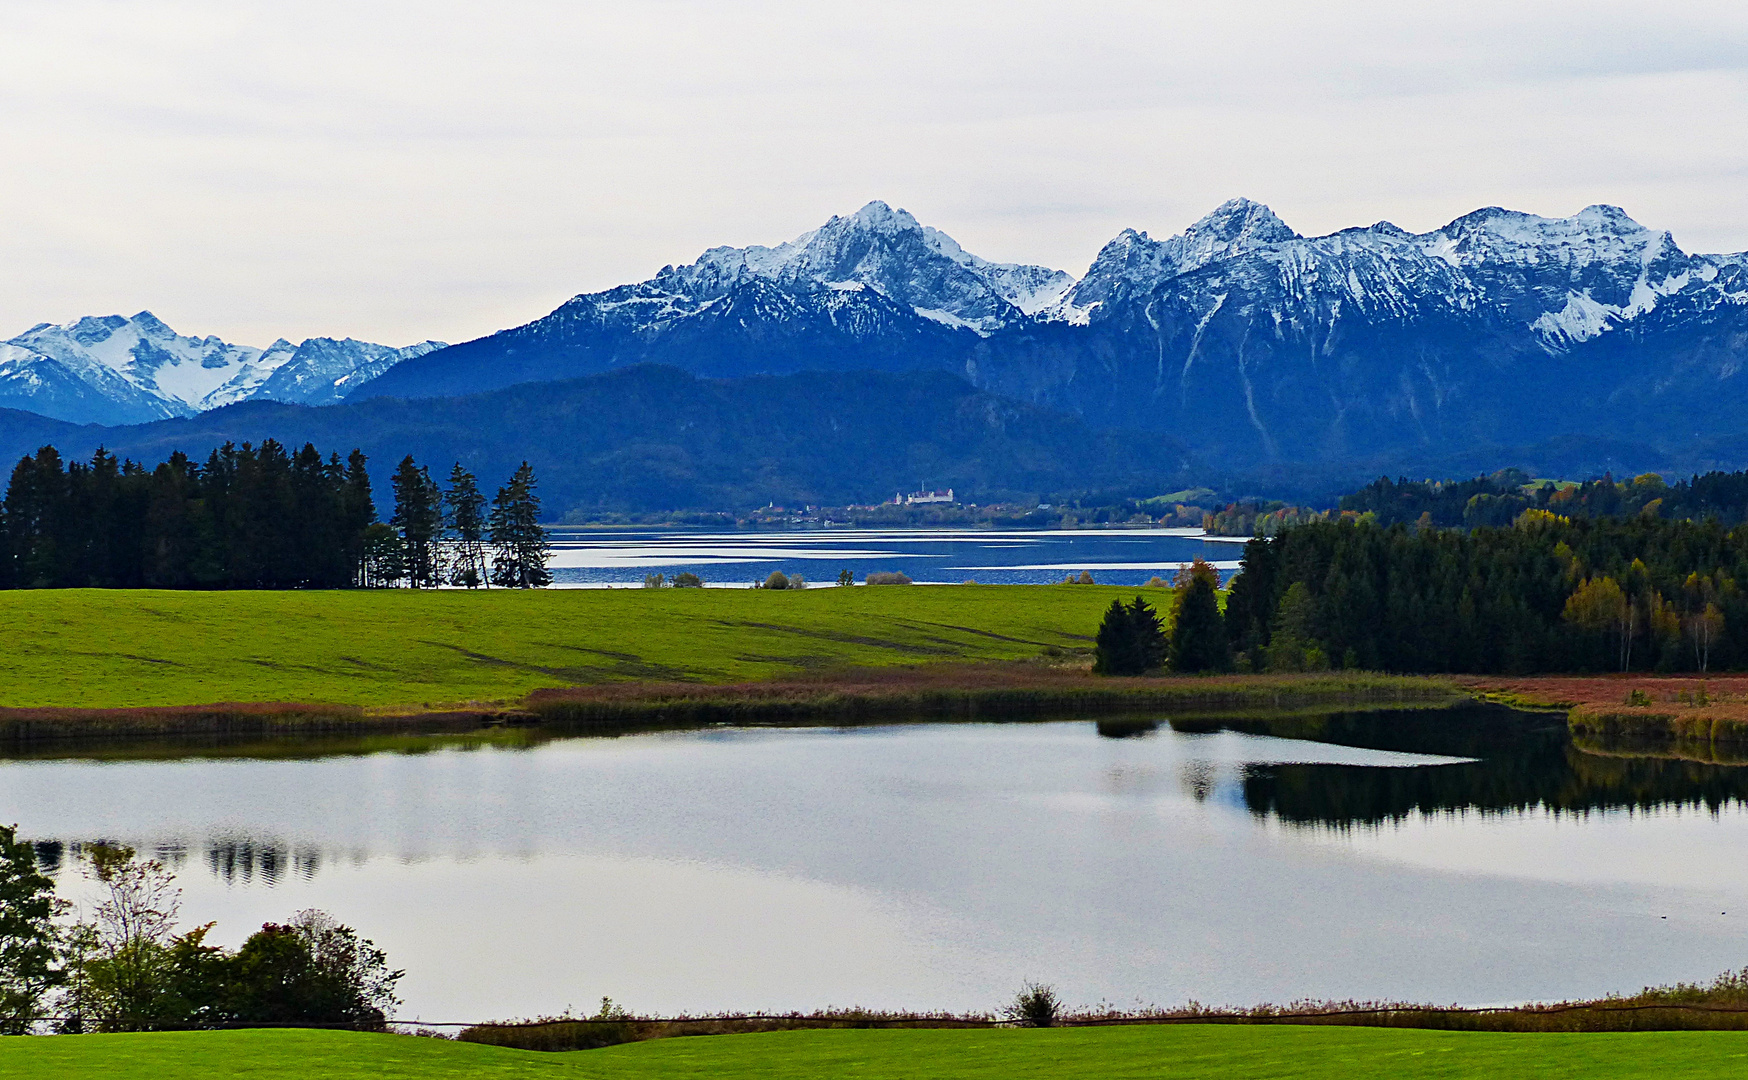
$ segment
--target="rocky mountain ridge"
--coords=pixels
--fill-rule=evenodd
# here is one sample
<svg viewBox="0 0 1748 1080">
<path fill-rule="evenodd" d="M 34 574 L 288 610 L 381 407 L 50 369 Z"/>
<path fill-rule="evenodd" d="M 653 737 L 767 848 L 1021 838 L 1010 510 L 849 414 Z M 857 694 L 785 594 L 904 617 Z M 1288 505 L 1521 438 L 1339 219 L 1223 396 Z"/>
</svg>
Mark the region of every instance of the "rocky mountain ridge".
<svg viewBox="0 0 1748 1080">
<path fill-rule="evenodd" d="M 455 346 L 388 347 L 320 339 L 257 350 L 177 335 L 148 314 L 38 327 L 0 346 L 0 405 L 109 424 L 185 414 L 256 397 L 307 403 L 386 396 L 417 400 L 579 377 L 652 362 L 715 378 L 853 371 L 947 371 L 1000 396 L 1080 416 L 1095 427 L 1170 432 L 1221 466 L 1423 458 L 1582 434 L 1662 446 L 1744 434 L 1748 384 L 1748 254 L 1693 255 L 1616 207 L 1596 205 L 1561 219 L 1487 207 L 1420 234 L 1384 222 L 1308 238 L 1260 203 L 1235 198 L 1163 241 L 1128 229 L 1106 244 L 1080 279 L 1049 267 L 989 262 L 903 210 L 877 201 L 778 246 L 718 247 L 642 282 L 578 296 L 533 322 Z"/>
<path fill-rule="evenodd" d="M 132 316 L 89 316 L 61 325 L 42 323 L 0 345 L 0 405 L 76 422 L 135 423 L 198 413 L 240 401 L 262 399 L 304 404 L 330 404 L 404 360 L 442 348 L 444 343 L 431 341 L 400 349 L 350 339 L 312 338 L 296 345 L 281 338 L 264 349 L 227 343 L 212 335 L 202 338 L 178 334 L 147 310 Z"/>
<path fill-rule="evenodd" d="M 1617 207 L 1595 205 L 1562 219 L 1486 207 L 1419 235 L 1387 223 L 1303 237 L 1261 203 L 1235 198 L 1165 241 L 1127 229 L 1106 245 L 1079 281 L 1049 268 L 988 263 L 903 211 L 876 202 L 776 248 L 714 248 L 688 267 L 665 267 L 647 282 L 574 298 L 546 318 L 401 365 L 353 394 L 422 397 L 581 375 L 652 360 L 719 377 L 861 368 L 951 370 L 983 389 L 1083 416 L 1098 426 L 1173 430 L 1213 459 L 1245 462 L 1345 460 L 1417 448 L 1435 451 L 1588 432 L 1618 416 L 1635 437 L 1728 435 L 1736 404 L 1748 403 L 1748 381 L 1737 378 L 1748 355 L 1748 256 L 1685 254 L 1668 233 L 1646 229 Z M 1669 414 L 1705 421 L 1687 432 L 1667 423 Z"/>
</svg>

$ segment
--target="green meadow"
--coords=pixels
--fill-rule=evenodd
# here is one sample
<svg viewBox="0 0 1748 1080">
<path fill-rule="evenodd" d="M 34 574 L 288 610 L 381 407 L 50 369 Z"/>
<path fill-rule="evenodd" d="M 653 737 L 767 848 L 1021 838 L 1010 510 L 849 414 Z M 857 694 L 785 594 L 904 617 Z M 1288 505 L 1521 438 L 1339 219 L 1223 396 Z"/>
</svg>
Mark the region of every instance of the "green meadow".
<svg viewBox="0 0 1748 1080">
<path fill-rule="evenodd" d="M 1609 1034 L 1513 1034 L 1323 1027 L 1201 1025 L 1033 1030 L 827 1030 L 667 1039 L 578 1052 L 548 1054 L 404 1036 L 289 1030 L 0 1038 L 0 1074 L 12 1080 L 96 1080 L 102 1078 L 285 1080 L 496 1078 L 503 1080 L 783 1080 L 828 1077 L 861 1080 L 1008 1080 L 1015 1077 L 1202 1080 L 1366 1080 L 1436 1078 L 1715 1079 L 1748 1074 L 1748 1032 L 1665 1032 Z"/>
<path fill-rule="evenodd" d="M 1113 598 L 1137 591 L 1098 586 L 865 586 L 786 591 L 712 589 L 240 592 L 57 590 L 0 592 L 0 620 L 14 628 L 0 654 L 0 706 L 103 708 L 243 702 L 320 703 L 394 709 L 515 700 L 538 688 L 628 680 L 745 681 L 834 667 L 1012 659 L 1037 656 L 1046 648 L 1089 648 L 1102 613 Z"/>
</svg>

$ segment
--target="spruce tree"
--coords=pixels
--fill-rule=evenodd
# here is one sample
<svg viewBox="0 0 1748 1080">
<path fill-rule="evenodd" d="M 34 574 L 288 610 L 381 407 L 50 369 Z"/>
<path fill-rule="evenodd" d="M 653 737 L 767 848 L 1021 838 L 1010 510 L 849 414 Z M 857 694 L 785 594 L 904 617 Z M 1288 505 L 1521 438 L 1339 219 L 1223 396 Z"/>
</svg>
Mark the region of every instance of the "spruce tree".
<svg viewBox="0 0 1748 1080">
<path fill-rule="evenodd" d="M 493 555 L 491 580 L 494 585 L 517 588 L 542 587 L 551 583 L 551 576 L 545 565 L 550 557 L 546 532 L 539 524 L 540 502 L 535 493 L 536 482 L 530 465 L 525 460 L 505 487 L 500 487 L 493 501 L 489 524 Z"/>
<path fill-rule="evenodd" d="M 373 501 L 366 456 L 356 447 L 348 457 L 339 497 L 343 531 L 346 537 L 348 563 L 354 568 L 355 584 L 362 586 L 370 584 L 367 569 L 365 539 L 368 528 L 378 521 Z"/>
<path fill-rule="evenodd" d="M 1096 637 L 1094 672 L 1100 674 L 1126 676 L 1138 675 L 1149 669 L 1158 667 L 1165 661 L 1167 649 L 1163 630 L 1156 612 L 1138 595 L 1133 604 L 1125 605 L 1116 599 L 1107 610 Z"/>
<path fill-rule="evenodd" d="M 450 583 L 471 588 L 484 584 L 487 576 L 484 551 L 486 498 L 479 491 L 476 478 L 457 462 L 452 468 L 448 490 L 444 493 L 445 525 L 453 550 Z"/>
<path fill-rule="evenodd" d="M 1142 664 L 1142 670 L 1158 669 L 1167 663 L 1169 649 L 1165 628 L 1155 611 L 1139 594 L 1128 608 L 1131 629 Z"/>
<path fill-rule="evenodd" d="M 426 468 L 417 466 L 409 454 L 399 465 L 392 479 L 396 511 L 389 522 L 401 538 L 407 581 L 412 588 L 431 587 L 439 582 L 438 535 L 441 518 L 441 494 Z"/>
<path fill-rule="evenodd" d="M 1169 661 L 1172 670 L 1183 673 L 1193 673 L 1228 670 L 1231 665 L 1230 649 L 1214 586 L 1205 575 L 1193 575 L 1188 583 L 1181 589 L 1170 641 Z"/>
<path fill-rule="evenodd" d="M 1114 600 L 1106 611 L 1095 638 L 1094 673 L 1104 675 L 1128 675 L 1140 671 L 1140 662 L 1132 634 L 1127 610 L 1120 600 Z"/>
</svg>

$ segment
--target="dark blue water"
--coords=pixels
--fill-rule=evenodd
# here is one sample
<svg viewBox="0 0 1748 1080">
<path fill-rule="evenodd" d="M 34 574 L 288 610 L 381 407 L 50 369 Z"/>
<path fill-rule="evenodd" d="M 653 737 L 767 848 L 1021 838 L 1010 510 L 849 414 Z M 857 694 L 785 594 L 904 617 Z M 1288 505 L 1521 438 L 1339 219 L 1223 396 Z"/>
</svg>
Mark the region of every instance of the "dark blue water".
<svg viewBox="0 0 1748 1080">
<path fill-rule="evenodd" d="M 556 583 L 569 586 L 640 585 L 647 574 L 695 573 L 711 585 L 745 586 L 776 571 L 801 575 L 811 584 L 830 584 L 847 568 L 859 582 L 871 571 L 899 571 L 920 583 L 1040 584 L 1059 581 L 1067 575 L 1089 571 L 1099 583 L 1139 586 L 1155 576 L 1169 578 L 1180 565 L 1200 557 L 1218 566 L 1226 578 L 1236 571 L 1243 545 L 1226 540 L 1208 540 L 1196 529 L 1053 530 L 1049 531 L 821 529 L 755 533 L 660 531 L 612 532 L 562 528 L 554 531 L 552 567 Z"/>
</svg>

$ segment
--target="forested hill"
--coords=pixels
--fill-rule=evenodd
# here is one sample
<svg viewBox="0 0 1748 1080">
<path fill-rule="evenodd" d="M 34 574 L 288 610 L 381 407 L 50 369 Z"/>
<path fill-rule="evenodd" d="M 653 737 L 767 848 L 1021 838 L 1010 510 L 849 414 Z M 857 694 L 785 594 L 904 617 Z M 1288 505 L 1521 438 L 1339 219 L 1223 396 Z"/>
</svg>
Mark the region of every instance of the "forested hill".
<svg viewBox="0 0 1748 1080">
<path fill-rule="evenodd" d="M 954 487 L 961 498 L 989 501 L 1109 488 L 1168 490 L 1181 486 L 1191 462 L 1181 445 L 1164 435 L 1093 430 L 1079 419 L 984 393 L 948 373 L 819 373 L 726 380 L 702 379 L 672 368 L 644 365 L 582 379 L 518 386 L 470 396 L 410 401 L 381 399 L 317 408 L 258 402 L 240 404 L 192 417 L 127 427 L 74 426 L 23 413 L 0 411 L 0 451 L 7 465 L 51 442 L 70 460 L 88 458 L 97 446 L 150 465 L 180 450 L 199 460 L 218 445 L 273 438 L 287 445 L 363 449 L 379 486 L 405 454 L 440 471 L 457 461 L 480 476 L 507 476 L 524 458 L 534 466 L 549 517 L 556 519 L 573 509 L 646 510 L 731 509 L 774 503 L 839 505 L 879 501 L 922 486 Z"/>
<path fill-rule="evenodd" d="M 1669 483 L 1661 475 L 1647 474 L 1618 481 L 1609 476 L 1580 483 L 1535 481 L 1517 469 L 1508 469 L 1463 481 L 1422 481 L 1382 478 L 1341 499 L 1340 510 L 1369 515 L 1382 526 L 1399 523 L 1430 525 L 1443 528 L 1511 525 L 1526 509 L 1545 510 L 1566 518 L 1630 518 L 1644 515 L 1675 520 L 1702 520 L 1713 518 L 1728 526 L 1748 522 L 1748 472 L 1714 471 Z"/>
</svg>

